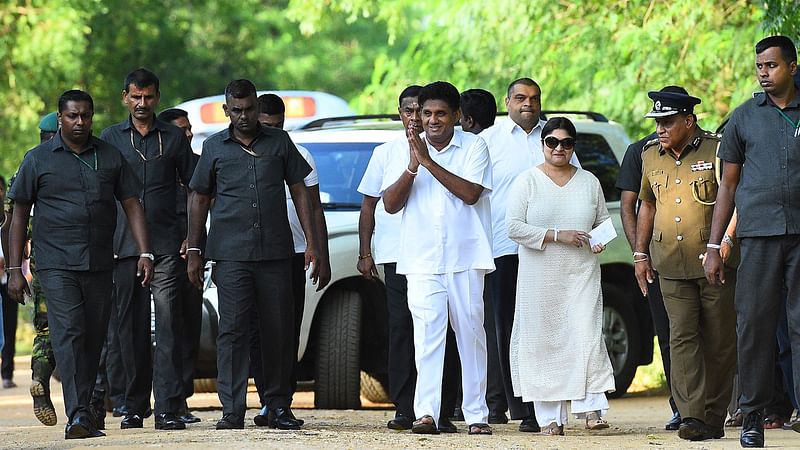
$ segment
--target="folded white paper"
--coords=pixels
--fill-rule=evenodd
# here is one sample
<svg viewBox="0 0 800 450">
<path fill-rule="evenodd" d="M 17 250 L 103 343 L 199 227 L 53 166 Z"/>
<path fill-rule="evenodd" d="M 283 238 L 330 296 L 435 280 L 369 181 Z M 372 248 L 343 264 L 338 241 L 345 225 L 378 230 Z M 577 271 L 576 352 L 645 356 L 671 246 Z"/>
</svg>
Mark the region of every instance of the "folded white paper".
<svg viewBox="0 0 800 450">
<path fill-rule="evenodd" d="M 617 236 L 616 230 L 610 217 L 588 233 L 591 235 L 590 244 L 592 246 L 599 244 L 605 245 Z"/>
</svg>

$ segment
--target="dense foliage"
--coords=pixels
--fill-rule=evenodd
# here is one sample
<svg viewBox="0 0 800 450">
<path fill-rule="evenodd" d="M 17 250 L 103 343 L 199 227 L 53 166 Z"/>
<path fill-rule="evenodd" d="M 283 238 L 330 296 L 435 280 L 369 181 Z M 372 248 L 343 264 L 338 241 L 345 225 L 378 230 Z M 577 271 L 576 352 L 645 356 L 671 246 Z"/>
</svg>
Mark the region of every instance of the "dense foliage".
<svg viewBox="0 0 800 450">
<path fill-rule="evenodd" d="M 58 95 L 66 89 L 83 88 L 93 95 L 96 105 L 95 132 L 127 116 L 120 99 L 124 74 L 142 65 L 155 71 L 162 79 L 162 109 L 191 98 L 220 93 L 230 78 L 248 77 L 260 88 L 324 90 L 346 98 L 358 112 L 389 112 L 396 108 L 396 96 L 405 85 L 445 79 L 462 89 L 481 87 L 494 92 L 502 111 L 506 85 L 515 78 L 529 75 L 541 83 L 545 108 L 594 109 L 623 124 L 633 139 L 650 131 L 653 122 L 641 118 L 650 106 L 645 92 L 678 83 L 704 100 L 697 110 L 701 125 L 712 130 L 720 120 L 758 88 L 753 71 L 753 44 L 767 33 L 782 32 L 796 39 L 800 14 L 798 1 L 614 0 L 535 2 L 448 0 L 411 1 L 407 0 L 244 0 L 235 3 L 216 0 L 172 0 L 131 2 L 120 0 L 6 0 L 0 6 L 0 174 L 12 173 L 26 150 L 39 142 L 36 126 L 41 116 L 55 109 Z"/>
</svg>

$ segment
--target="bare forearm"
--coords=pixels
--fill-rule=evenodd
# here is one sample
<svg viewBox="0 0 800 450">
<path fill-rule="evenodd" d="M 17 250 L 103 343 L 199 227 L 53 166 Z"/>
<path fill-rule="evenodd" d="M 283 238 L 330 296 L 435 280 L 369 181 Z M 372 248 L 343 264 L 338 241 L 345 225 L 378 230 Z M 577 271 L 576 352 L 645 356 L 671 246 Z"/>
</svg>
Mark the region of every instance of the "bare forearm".
<svg viewBox="0 0 800 450">
<path fill-rule="evenodd" d="M 358 228 L 359 238 L 359 254 L 363 256 L 371 253 L 371 241 L 375 225 L 375 211 L 379 198 L 365 195 L 362 201 L 361 211 L 360 211 Z"/>
<path fill-rule="evenodd" d="M 469 205 L 475 204 L 478 200 L 483 190 L 481 185 L 467 181 L 448 171 L 434 161 L 430 160 L 425 165 L 426 169 L 446 188 L 464 202 Z"/>
<path fill-rule="evenodd" d="M 145 253 L 150 252 L 150 247 L 147 232 L 146 221 L 143 210 L 139 201 L 136 197 L 133 197 L 120 202 L 127 216 L 134 239 L 139 249 L 140 253 Z"/>
<path fill-rule="evenodd" d="M 24 204 L 16 203 L 10 224 L 3 228 L 8 230 L 8 253 L 6 253 L 6 267 L 21 267 L 23 251 L 27 239 L 26 235 L 28 222 L 31 208 L 31 204 Z"/>
<path fill-rule="evenodd" d="M 405 205 L 408 199 L 414 180 L 415 176 L 405 170 L 398 180 L 386 190 L 383 197 L 384 207 L 387 212 L 391 214 L 394 214 L 400 211 Z"/>
<path fill-rule="evenodd" d="M 621 191 L 620 208 L 620 214 L 624 232 L 632 251 L 635 250 L 636 240 L 637 219 L 635 210 L 638 197 L 637 192 L 623 190 Z"/>
<path fill-rule="evenodd" d="M 721 242 L 723 233 L 725 229 L 730 223 L 734 208 L 733 199 L 733 192 L 723 185 L 719 189 L 717 193 L 716 202 L 713 213 L 711 232 L 709 242 L 713 244 L 718 244 Z"/>
<path fill-rule="evenodd" d="M 637 252 L 647 253 L 654 226 L 654 217 L 656 212 L 656 208 L 654 202 L 642 201 L 637 218 L 636 237 L 636 243 L 633 250 Z"/>
<path fill-rule="evenodd" d="M 328 247 L 328 234 L 326 221 L 319 193 L 319 185 L 308 188 L 308 190 L 312 212 L 317 244 L 320 252 L 320 256 L 327 259 L 329 254 Z"/>
<path fill-rule="evenodd" d="M 210 204 L 210 196 L 194 192 L 190 199 L 188 214 L 189 218 L 188 233 L 188 248 L 203 248 L 206 233 L 205 226 Z"/>
</svg>

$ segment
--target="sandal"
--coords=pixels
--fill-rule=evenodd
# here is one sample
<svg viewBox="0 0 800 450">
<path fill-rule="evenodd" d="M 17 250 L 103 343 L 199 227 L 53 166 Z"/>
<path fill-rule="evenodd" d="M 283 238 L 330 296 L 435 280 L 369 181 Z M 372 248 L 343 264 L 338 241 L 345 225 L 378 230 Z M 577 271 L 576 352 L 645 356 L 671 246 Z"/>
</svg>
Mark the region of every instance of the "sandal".
<svg viewBox="0 0 800 450">
<path fill-rule="evenodd" d="M 764 429 L 780 429 L 790 420 L 777 414 L 771 414 L 765 419 L 764 424 Z"/>
<path fill-rule="evenodd" d="M 592 430 L 596 430 L 609 428 L 608 422 L 601 418 L 599 412 L 594 411 L 592 412 L 586 413 L 586 429 Z"/>
<path fill-rule="evenodd" d="M 558 435 L 564 436 L 563 425 L 557 425 L 556 422 L 552 422 L 551 424 L 541 429 L 541 435 L 554 436 Z"/>
<path fill-rule="evenodd" d="M 428 415 L 424 415 L 417 420 L 413 422 L 411 430 L 413 433 L 422 434 L 439 434 L 440 432 L 432 416 Z"/>
<path fill-rule="evenodd" d="M 737 409 L 731 416 L 731 417 L 726 420 L 724 424 L 725 427 L 738 427 L 742 426 L 743 420 L 743 413 L 741 409 Z"/>
<path fill-rule="evenodd" d="M 469 425 L 469 429 L 468 434 L 471 435 L 491 435 L 492 431 L 491 427 L 486 423 L 474 423 Z"/>
</svg>

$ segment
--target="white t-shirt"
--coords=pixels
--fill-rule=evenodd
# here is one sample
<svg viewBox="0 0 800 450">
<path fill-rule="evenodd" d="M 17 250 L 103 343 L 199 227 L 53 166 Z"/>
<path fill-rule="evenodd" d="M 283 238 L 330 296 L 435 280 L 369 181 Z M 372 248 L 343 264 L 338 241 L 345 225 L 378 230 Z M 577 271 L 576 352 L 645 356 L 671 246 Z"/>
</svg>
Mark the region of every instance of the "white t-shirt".
<svg viewBox="0 0 800 450">
<path fill-rule="evenodd" d="M 380 145 L 375 148 L 358 188 L 359 193 L 372 197 L 382 197 L 382 189 L 385 179 L 387 165 L 392 158 L 399 154 L 404 154 L 408 157 L 409 147 L 404 131 L 400 131 L 397 138 Z M 375 226 L 371 253 L 376 264 L 396 263 L 400 247 L 399 240 L 400 227 L 402 218 L 402 211 L 392 215 L 386 212 L 382 198 L 379 199 L 375 211 Z"/>
<path fill-rule="evenodd" d="M 451 273 L 475 269 L 494 270 L 491 243 L 491 211 L 489 196 L 492 186 L 491 164 L 488 149 L 483 139 L 476 135 L 456 130 L 454 135 L 447 147 L 439 151 L 426 143 L 432 159 L 445 169 L 467 181 L 484 186 L 484 191 L 476 204 L 468 205 L 444 187 L 428 170 L 421 166 L 414 181 L 402 215 L 400 235 L 400 251 L 397 264 L 397 274 L 436 274 Z M 393 156 L 381 192 L 392 186 L 407 168 L 409 159 L 408 151 Z"/>
<path fill-rule="evenodd" d="M 304 253 L 306 249 L 306 242 L 304 233 L 293 201 L 292 200 L 288 185 L 286 185 L 287 211 L 290 226 L 293 238 L 295 253 Z M 303 184 L 307 187 L 315 186 L 319 184 L 318 174 L 315 162 L 309 151 L 303 146 L 295 144 L 299 152 L 310 165 L 312 170 L 303 180 Z"/>
<path fill-rule="evenodd" d="M 480 134 L 488 146 L 492 165 L 493 189 L 491 193 L 491 204 L 493 239 L 493 254 L 495 258 L 506 255 L 517 254 L 517 243 L 509 239 L 505 222 L 506 203 L 513 182 L 519 174 L 544 162 L 541 139 L 541 131 L 546 122 L 541 120 L 535 128 L 528 134 L 509 117 L 484 130 Z M 576 154 L 573 153 L 570 163 L 577 167 L 581 167 Z"/>
</svg>

